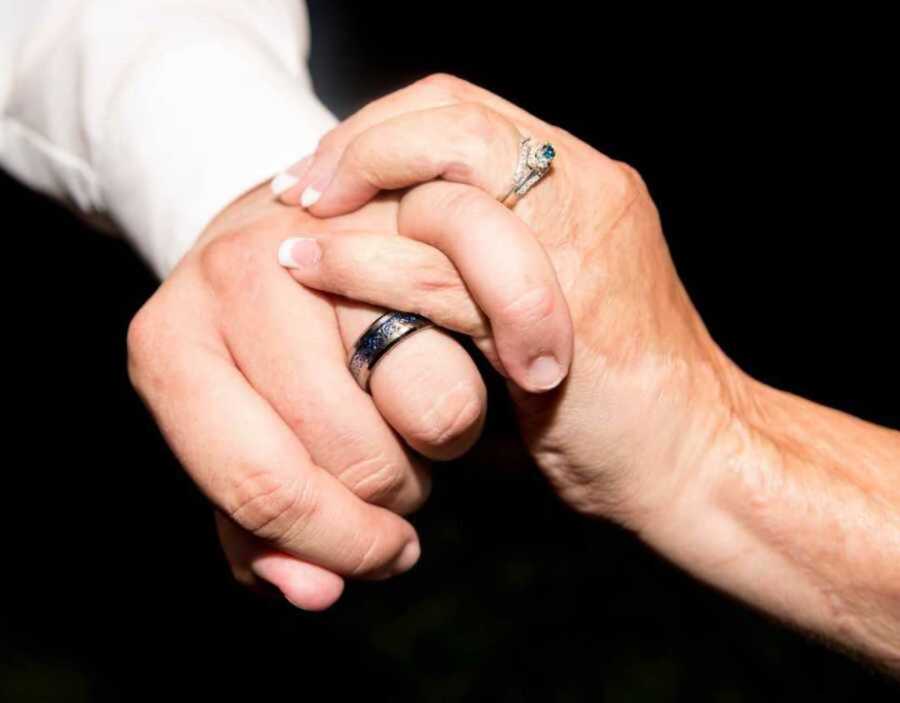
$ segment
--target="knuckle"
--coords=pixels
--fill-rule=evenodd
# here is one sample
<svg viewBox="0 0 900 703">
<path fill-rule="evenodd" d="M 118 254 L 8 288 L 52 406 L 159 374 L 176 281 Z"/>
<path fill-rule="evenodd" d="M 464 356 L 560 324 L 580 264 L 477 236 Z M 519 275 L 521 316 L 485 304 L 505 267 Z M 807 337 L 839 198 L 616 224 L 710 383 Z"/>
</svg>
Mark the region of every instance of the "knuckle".
<svg viewBox="0 0 900 703">
<path fill-rule="evenodd" d="M 493 175 L 498 163 L 505 163 L 505 159 L 499 158 L 498 150 L 506 151 L 507 145 L 514 144 L 518 147 L 515 128 L 492 109 L 480 103 L 468 102 L 452 107 L 452 121 L 460 136 L 455 142 L 453 159 L 445 165 L 445 176 L 448 180 L 469 183 L 483 187 L 494 186 L 492 181 L 499 176 Z M 485 174 L 491 174 L 490 178 Z"/>
<path fill-rule="evenodd" d="M 128 377 L 132 386 L 143 399 L 152 406 L 161 398 L 173 397 L 189 390 L 195 376 L 189 349 L 185 344 L 179 324 L 173 320 L 169 303 L 160 302 L 156 295 L 142 307 L 130 322 L 126 339 Z"/>
<path fill-rule="evenodd" d="M 224 505 L 227 514 L 239 525 L 256 536 L 270 540 L 279 540 L 313 522 L 319 506 L 309 483 L 298 480 L 290 483 L 284 483 L 265 470 L 257 470 L 249 473 L 234 485 Z"/>
<path fill-rule="evenodd" d="M 504 307 L 500 312 L 501 318 L 510 324 L 519 327 L 529 327 L 547 320 L 555 312 L 556 304 L 556 299 L 550 288 L 546 286 L 541 286 L 529 290 L 518 296 Z"/>
<path fill-rule="evenodd" d="M 409 179 L 411 174 L 425 173 L 433 169 L 430 155 L 425 154 L 409 159 L 400 170 L 396 167 L 396 158 L 391 151 L 386 150 L 378 134 L 371 132 L 367 132 L 354 139 L 347 148 L 343 157 L 343 165 L 347 170 L 375 188 L 392 188 L 404 185 Z"/>
<path fill-rule="evenodd" d="M 425 300 L 432 301 L 435 295 L 456 297 L 465 292 L 466 288 L 456 269 L 449 262 L 441 261 L 420 262 L 414 270 L 416 275 L 413 285 L 418 294 Z"/>
<path fill-rule="evenodd" d="M 611 190 L 612 197 L 622 203 L 630 203 L 647 192 L 646 184 L 637 169 L 625 162 L 614 162 L 614 170 L 612 176 L 607 182 Z"/>
<path fill-rule="evenodd" d="M 468 86 L 467 82 L 451 74 L 439 72 L 429 75 L 413 84 L 411 88 L 417 92 L 423 92 L 430 96 L 447 99 L 455 100 L 465 93 Z"/>
<path fill-rule="evenodd" d="M 458 272 L 448 261 L 434 261 L 432 262 L 420 262 L 415 268 L 411 283 L 411 301 L 415 311 L 437 321 L 441 321 L 441 325 L 470 336 L 482 337 L 488 333 L 484 317 Z"/>
<path fill-rule="evenodd" d="M 240 230 L 234 230 L 222 234 L 206 245 L 200 253 L 200 265 L 206 279 L 215 289 L 220 291 L 238 288 L 246 292 L 258 275 L 261 268 L 260 247 L 252 242 Z"/>
<path fill-rule="evenodd" d="M 417 426 L 411 429 L 412 439 L 430 447 L 439 448 L 451 445 L 467 434 L 480 423 L 484 409 L 484 402 L 482 394 L 468 382 L 462 382 L 434 399 L 430 407 L 423 415 Z"/>
<path fill-rule="evenodd" d="M 165 317 L 160 313 L 155 299 L 150 299 L 130 321 L 126 335 L 127 365 L 129 380 L 134 388 L 139 389 L 144 386 L 166 347 Z"/>
<path fill-rule="evenodd" d="M 346 138 L 340 125 L 331 130 L 321 137 L 317 145 L 316 155 L 337 150 L 344 139 Z"/>
<path fill-rule="evenodd" d="M 370 170 L 377 170 L 378 153 L 373 140 L 366 131 L 352 140 L 347 146 L 342 156 L 341 168 L 358 175 L 371 182 Z"/>
<path fill-rule="evenodd" d="M 358 557 L 349 572 L 349 575 L 355 577 L 362 576 L 371 573 L 384 566 L 384 556 L 382 553 L 383 538 L 377 531 L 360 537 L 368 543 L 361 550 Z"/>
<path fill-rule="evenodd" d="M 474 102 L 469 102 L 461 104 L 454 108 L 459 124 L 463 131 L 481 143 L 486 144 L 493 140 L 504 125 L 502 118 L 490 108 L 480 103 Z"/>
<path fill-rule="evenodd" d="M 148 355 L 147 351 L 154 343 L 156 332 L 156 322 L 153 315 L 151 303 L 147 302 L 135 315 L 130 322 L 126 334 L 126 346 L 130 368 L 133 364 L 141 364 Z"/>
<path fill-rule="evenodd" d="M 390 461 L 384 454 L 379 453 L 351 463 L 340 473 L 340 479 L 346 485 L 358 496 L 368 502 L 379 504 L 390 501 L 400 493 L 405 485 L 405 473 L 402 467 L 395 462 Z"/>
</svg>

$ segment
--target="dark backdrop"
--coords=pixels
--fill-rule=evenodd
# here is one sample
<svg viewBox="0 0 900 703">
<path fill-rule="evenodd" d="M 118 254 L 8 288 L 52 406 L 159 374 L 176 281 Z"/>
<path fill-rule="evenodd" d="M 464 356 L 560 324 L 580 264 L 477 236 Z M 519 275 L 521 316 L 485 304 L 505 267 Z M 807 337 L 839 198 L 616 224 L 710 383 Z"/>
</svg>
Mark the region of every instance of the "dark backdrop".
<svg viewBox="0 0 900 703">
<path fill-rule="evenodd" d="M 216 543 L 210 512 L 171 456 L 126 381 L 123 338 L 128 321 L 156 284 L 124 244 L 86 230 L 65 212 L 5 179 L 0 184 L 4 216 L 8 323 L 4 334 L 10 388 L 2 491 L 3 551 L 0 610 L 0 701 L 127 701 L 199 695 L 204 699 L 298 700 L 327 695 L 329 700 L 512 701 L 662 701 L 889 700 L 899 690 L 860 665 L 793 634 L 685 577 L 618 529 L 574 516 L 557 503 L 521 454 L 500 393 L 492 393 L 491 433 L 470 457 L 439 469 L 432 501 L 415 519 L 424 545 L 423 559 L 413 572 L 389 584 L 353 584 L 337 607 L 317 616 L 245 592 L 232 582 Z M 536 15 L 510 3 L 359 3 L 319 0 L 311 2 L 314 78 L 325 101 L 340 115 L 432 71 L 448 71 L 480 83 L 641 170 L 657 200 L 678 268 L 717 341 L 747 370 L 770 383 L 875 421 L 898 428 L 895 116 L 889 100 L 897 85 L 883 18 L 750 12 L 661 15 L 645 6 L 628 13 L 588 3 L 556 3 Z"/>
</svg>

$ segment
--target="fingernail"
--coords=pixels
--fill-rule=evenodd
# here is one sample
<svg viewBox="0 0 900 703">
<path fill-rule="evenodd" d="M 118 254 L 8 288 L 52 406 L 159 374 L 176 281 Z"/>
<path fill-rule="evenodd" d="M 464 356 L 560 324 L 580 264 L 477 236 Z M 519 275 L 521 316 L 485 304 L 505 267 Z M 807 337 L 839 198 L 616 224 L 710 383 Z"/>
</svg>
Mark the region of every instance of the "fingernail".
<svg viewBox="0 0 900 703">
<path fill-rule="evenodd" d="M 271 182 L 270 187 L 273 195 L 278 196 L 295 186 L 299 181 L 298 177 L 288 172 L 279 173 Z"/>
<path fill-rule="evenodd" d="M 279 196 L 296 186 L 306 174 L 311 166 L 313 159 L 313 155 L 308 155 L 286 170 L 276 175 L 270 184 L 270 188 L 275 196 Z"/>
<path fill-rule="evenodd" d="M 278 261 L 284 267 L 292 269 L 307 268 L 317 265 L 321 258 L 321 249 L 317 241 L 312 238 L 293 238 L 284 241 L 280 246 L 278 252 Z"/>
<path fill-rule="evenodd" d="M 321 192 L 309 185 L 303 192 L 301 196 L 300 203 L 301 207 L 308 208 L 315 204 L 321 198 Z"/>
<path fill-rule="evenodd" d="M 416 564 L 420 557 L 421 553 L 421 548 L 418 541 L 412 541 L 405 546 L 397 559 L 394 563 L 393 568 L 394 572 L 398 574 L 403 573 L 409 570 Z"/>
<path fill-rule="evenodd" d="M 550 355 L 545 355 L 537 358 L 531 363 L 528 369 L 528 379 L 533 388 L 537 390 L 549 390 L 555 387 L 562 381 L 563 375 L 563 371 L 562 367 L 556 359 Z"/>
</svg>

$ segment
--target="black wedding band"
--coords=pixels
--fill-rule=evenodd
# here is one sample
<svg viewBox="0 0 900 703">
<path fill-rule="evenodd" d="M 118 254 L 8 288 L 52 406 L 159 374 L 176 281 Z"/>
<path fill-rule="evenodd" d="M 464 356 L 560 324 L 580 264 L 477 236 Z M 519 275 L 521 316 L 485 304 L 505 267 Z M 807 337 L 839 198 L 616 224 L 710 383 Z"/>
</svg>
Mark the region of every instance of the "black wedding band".
<svg viewBox="0 0 900 703">
<path fill-rule="evenodd" d="M 392 348 L 402 340 L 419 331 L 434 326 L 428 318 L 412 313 L 394 311 L 386 313 L 375 320 L 359 338 L 351 351 L 348 366 L 356 381 L 363 390 L 368 391 L 369 381 L 372 371 L 380 359 Z"/>
</svg>

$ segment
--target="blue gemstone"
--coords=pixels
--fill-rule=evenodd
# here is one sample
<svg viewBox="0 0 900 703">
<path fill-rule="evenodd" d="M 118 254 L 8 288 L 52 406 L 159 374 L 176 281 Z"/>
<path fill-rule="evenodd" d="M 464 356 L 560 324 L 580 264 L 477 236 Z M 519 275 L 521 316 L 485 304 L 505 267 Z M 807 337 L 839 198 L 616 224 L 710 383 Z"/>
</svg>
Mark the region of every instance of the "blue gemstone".
<svg viewBox="0 0 900 703">
<path fill-rule="evenodd" d="M 555 157 L 556 153 L 553 147 L 549 144 L 544 147 L 543 153 L 544 159 L 551 160 Z"/>
</svg>

